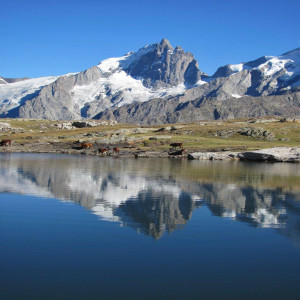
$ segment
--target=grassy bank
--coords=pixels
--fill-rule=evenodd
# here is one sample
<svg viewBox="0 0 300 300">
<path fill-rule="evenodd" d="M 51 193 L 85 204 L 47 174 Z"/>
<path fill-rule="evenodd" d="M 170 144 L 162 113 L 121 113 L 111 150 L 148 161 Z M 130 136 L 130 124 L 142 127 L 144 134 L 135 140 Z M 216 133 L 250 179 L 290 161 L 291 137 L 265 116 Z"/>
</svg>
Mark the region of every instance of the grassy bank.
<svg viewBox="0 0 300 300">
<path fill-rule="evenodd" d="M 13 119 L 1 119 L 0 124 L 1 132 L 0 139 L 12 139 L 15 145 L 21 145 L 25 147 L 33 144 L 42 143 L 42 144 L 53 143 L 68 145 L 73 143 L 77 140 L 95 143 L 99 145 L 119 144 L 121 147 L 149 151 L 166 151 L 170 148 L 169 144 L 173 142 L 182 142 L 186 151 L 219 151 L 223 150 L 239 151 L 259 149 L 274 147 L 295 146 L 300 146 L 300 122 L 291 120 L 273 119 L 257 119 L 245 120 L 202 122 L 183 124 L 164 125 L 156 126 L 144 126 L 123 124 L 109 125 L 99 125 L 92 127 L 64 129 L 58 128 L 67 122 L 60 121 Z M 251 134 L 251 129 L 255 133 Z M 248 135 L 246 131 L 250 131 Z M 263 132 L 266 132 L 264 137 Z"/>
</svg>

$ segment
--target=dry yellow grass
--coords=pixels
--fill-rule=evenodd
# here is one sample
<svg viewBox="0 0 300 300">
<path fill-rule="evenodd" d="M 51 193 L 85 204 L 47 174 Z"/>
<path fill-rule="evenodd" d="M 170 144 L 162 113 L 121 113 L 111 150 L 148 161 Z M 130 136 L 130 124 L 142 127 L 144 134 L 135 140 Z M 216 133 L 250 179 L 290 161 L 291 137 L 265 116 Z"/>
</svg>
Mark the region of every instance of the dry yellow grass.
<svg viewBox="0 0 300 300">
<path fill-rule="evenodd" d="M 177 130 L 168 130 L 173 125 L 147 126 L 143 126 L 124 124 L 109 126 L 100 125 L 95 127 L 69 129 L 59 129 L 54 126 L 55 123 L 64 123 L 61 121 L 10 119 L 1 119 L 0 122 L 4 122 L 10 124 L 12 128 L 6 132 L 2 132 L 1 139 L 11 139 L 17 144 L 21 143 L 26 144 L 42 140 L 46 142 L 57 140 L 63 142 L 71 142 L 77 139 L 84 139 L 92 142 L 100 138 L 99 136 L 107 137 L 121 129 L 146 128 L 156 128 L 167 127 L 165 131 L 157 132 L 150 130 L 146 133 L 134 133 L 130 132 L 125 135 L 133 140 L 138 139 L 148 141 L 146 146 L 141 142 L 132 143 L 141 149 L 154 149 L 164 151 L 169 149 L 169 142 L 182 142 L 187 150 L 212 150 L 216 151 L 224 149 L 233 150 L 250 150 L 274 147 L 293 146 L 300 146 L 300 123 L 297 121 L 280 122 L 279 120 L 266 120 L 261 123 L 252 123 L 245 120 L 225 121 L 219 122 L 215 121 L 201 122 L 185 124 L 173 124 Z M 237 130 L 244 127 L 251 128 L 262 128 L 273 133 L 275 137 L 273 140 L 266 140 L 240 135 Z M 219 131 L 232 131 L 235 133 L 228 138 L 217 136 Z M 158 140 L 148 140 L 152 137 L 156 137 Z"/>
</svg>

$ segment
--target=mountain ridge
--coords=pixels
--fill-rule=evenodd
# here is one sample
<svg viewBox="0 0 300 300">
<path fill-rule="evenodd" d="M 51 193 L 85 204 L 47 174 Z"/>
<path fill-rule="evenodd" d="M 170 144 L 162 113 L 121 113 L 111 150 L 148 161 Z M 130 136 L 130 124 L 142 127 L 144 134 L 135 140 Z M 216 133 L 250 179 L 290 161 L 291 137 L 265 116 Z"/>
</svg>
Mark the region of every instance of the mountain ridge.
<svg viewBox="0 0 300 300">
<path fill-rule="evenodd" d="M 268 115 L 274 113 L 281 115 L 288 114 L 298 114 L 298 91 L 300 84 L 300 47 L 278 56 L 264 56 L 246 63 L 230 64 L 218 68 L 211 77 L 201 71 L 193 54 L 186 52 L 179 46 L 173 47 L 166 38 L 159 43 L 145 46 L 136 52 L 130 52 L 121 57 L 107 59 L 84 71 L 58 76 L 53 76 L 30 79 L 12 83 L 7 82 L 0 85 L 0 117 L 11 117 L 56 119 L 113 118 L 119 122 L 124 119 L 131 124 L 135 118 L 129 119 L 132 113 L 127 112 L 124 107 L 141 113 L 137 121 L 149 124 L 151 118 L 147 118 L 147 112 L 139 109 L 141 103 L 149 103 L 143 106 L 149 108 L 158 98 L 161 104 L 167 101 L 185 103 L 201 100 L 206 103 L 208 99 L 212 99 L 210 103 L 216 102 L 210 109 L 216 110 L 215 104 L 219 102 L 217 110 L 222 111 L 230 110 L 230 107 L 222 108 L 222 106 L 237 102 L 229 99 L 240 99 L 244 97 L 252 100 L 248 102 L 241 101 L 245 107 L 252 110 L 249 114 L 254 115 L 251 103 L 257 102 L 257 96 L 261 101 L 273 99 L 280 102 L 281 108 L 275 111 L 268 105 L 264 113 Z M 287 104 L 288 95 L 296 93 L 293 97 L 297 100 L 292 108 Z M 226 118 L 227 115 L 215 114 L 210 111 L 206 118 Z M 183 110 L 175 106 L 167 111 L 171 115 Z M 205 118 L 205 113 L 198 111 L 199 119 Z M 236 118 L 240 113 L 231 113 L 231 118 Z M 124 117 L 115 117 L 122 113 Z M 167 113 L 162 110 L 159 114 Z M 188 114 L 184 119 L 188 121 Z M 255 114 L 263 114 L 261 111 Z"/>
</svg>

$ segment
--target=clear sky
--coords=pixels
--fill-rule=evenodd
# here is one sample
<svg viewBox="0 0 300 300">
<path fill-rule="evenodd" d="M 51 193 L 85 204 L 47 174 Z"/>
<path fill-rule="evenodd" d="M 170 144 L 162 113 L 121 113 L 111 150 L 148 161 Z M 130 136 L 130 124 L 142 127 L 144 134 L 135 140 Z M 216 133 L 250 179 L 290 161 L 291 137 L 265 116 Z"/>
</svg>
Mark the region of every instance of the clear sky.
<svg viewBox="0 0 300 300">
<path fill-rule="evenodd" d="M 237 63 L 254 59 L 264 55 L 278 55 L 293 49 L 300 47 L 300 0 L 271 1 L 267 0 L 158 0 L 123 0 L 79 0 L 42 1 L 26 0 L 7 1 L 1 1 L 0 10 L 0 77 L 33 77 L 62 74 L 84 70 L 109 57 L 121 56 L 130 51 L 135 51 L 147 44 L 157 43 L 163 38 L 167 38 L 173 46 L 179 45 L 186 51 L 192 52 L 198 61 L 201 70 L 211 75 L 220 66 L 229 63 Z"/>
</svg>

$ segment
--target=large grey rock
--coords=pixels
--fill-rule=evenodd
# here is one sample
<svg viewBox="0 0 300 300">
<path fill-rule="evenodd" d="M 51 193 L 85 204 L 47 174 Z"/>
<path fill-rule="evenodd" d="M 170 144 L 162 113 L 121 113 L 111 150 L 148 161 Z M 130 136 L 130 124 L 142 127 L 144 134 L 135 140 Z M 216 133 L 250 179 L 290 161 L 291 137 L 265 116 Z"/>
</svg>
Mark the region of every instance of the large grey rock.
<svg viewBox="0 0 300 300">
<path fill-rule="evenodd" d="M 72 127 L 73 126 L 77 128 L 81 128 L 92 127 L 100 125 L 96 122 L 90 121 L 76 121 L 72 123 Z"/>
<path fill-rule="evenodd" d="M 227 160 L 238 159 L 238 156 L 239 152 L 196 152 L 188 154 L 188 159 L 195 160 L 193 159 L 202 160 Z"/>
<path fill-rule="evenodd" d="M 238 130 L 238 134 L 239 132 L 241 135 L 250 136 L 248 137 L 258 138 L 264 140 L 273 140 L 275 137 L 275 135 L 271 132 L 259 127 L 260 128 L 242 128 Z"/>
<path fill-rule="evenodd" d="M 260 150 L 244 152 L 239 154 L 238 157 L 243 160 L 264 161 L 285 162 L 300 162 L 300 147 L 277 147 L 273 148 Z"/>
</svg>

